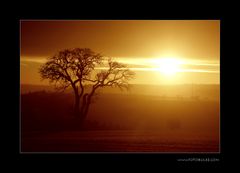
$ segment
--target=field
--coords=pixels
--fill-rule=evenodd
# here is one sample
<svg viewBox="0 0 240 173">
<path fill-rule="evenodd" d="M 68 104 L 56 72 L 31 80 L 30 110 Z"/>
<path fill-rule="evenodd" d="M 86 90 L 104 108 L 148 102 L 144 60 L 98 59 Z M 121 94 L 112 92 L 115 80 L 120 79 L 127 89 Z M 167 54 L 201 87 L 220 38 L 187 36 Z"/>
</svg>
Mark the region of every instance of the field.
<svg viewBox="0 0 240 173">
<path fill-rule="evenodd" d="M 133 94 L 101 93 L 92 105 L 84 128 L 80 129 L 77 123 L 69 114 L 72 102 L 72 98 L 70 94 L 59 94 L 48 92 L 35 92 L 27 94 L 23 94 L 21 98 L 21 151 L 24 152 L 175 152 L 189 152 L 193 153 L 204 152 L 219 152 L 220 148 L 219 130 L 220 110 L 218 99 L 200 99 L 185 97 L 167 97 L 148 95 Z"/>
<path fill-rule="evenodd" d="M 122 130 L 120 131 L 80 131 L 58 132 L 49 133 L 41 134 L 32 133 L 27 136 L 23 137 L 22 150 L 30 152 L 184 152 L 189 152 L 193 153 L 200 152 L 219 152 L 219 144 L 218 140 L 212 140 L 210 136 L 187 134 L 183 134 L 174 132 L 166 134 L 166 133 L 151 131 L 130 131 Z M 176 135 L 178 136 L 176 139 Z"/>
</svg>

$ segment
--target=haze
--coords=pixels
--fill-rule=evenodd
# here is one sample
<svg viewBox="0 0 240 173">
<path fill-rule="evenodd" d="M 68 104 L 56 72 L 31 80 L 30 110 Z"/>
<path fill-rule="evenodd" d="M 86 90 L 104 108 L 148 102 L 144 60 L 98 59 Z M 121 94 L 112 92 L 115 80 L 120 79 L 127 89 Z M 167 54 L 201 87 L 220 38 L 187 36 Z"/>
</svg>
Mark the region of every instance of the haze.
<svg viewBox="0 0 240 173">
<path fill-rule="evenodd" d="M 204 84 L 219 84 L 220 73 L 219 69 L 220 65 L 220 20 L 177 20 L 117 20 L 113 21 L 109 20 L 102 20 L 98 21 L 94 20 L 52 21 L 43 20 L 39 21 L 22 20 L 20 30 L 21 55 L 20 59 L 21 65 L 21 84 L 43 84 L 47 85 L 48 81 L 41 81 L 38 72 L 39 66 L 45 61 L 47 57 L 53 56 L 56 52 L 62 49 L 80 47 L 85 47 L 90 48 L 94 51 L 102 54 L 107 57 L 112 57 L 118 61 L 128 64 L 130 68 L 136 72 L 136 78 L 130 82 L 133 84 L 147 84 L 151 85 L 172 84 L 185 84 L 189 83 Z M 161 63 L 164 59 L 166 63 Z M 176 67 L 176 63 L 181 64 Z"/>
</svg>

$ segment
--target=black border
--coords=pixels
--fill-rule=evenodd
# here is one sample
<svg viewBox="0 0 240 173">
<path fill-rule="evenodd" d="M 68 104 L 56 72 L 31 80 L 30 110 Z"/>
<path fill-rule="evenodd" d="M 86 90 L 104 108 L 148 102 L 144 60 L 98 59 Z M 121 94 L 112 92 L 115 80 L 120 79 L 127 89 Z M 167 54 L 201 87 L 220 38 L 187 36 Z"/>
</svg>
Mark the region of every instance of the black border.
<svg viewBox="0 0 240 173">
<path fill-rule="evenodd" d="M 8 88 L 11 92 L 11 96 L 16 102 L 13 109 L 12 104 L 7 108 L 9 110 L 8 115 L 11 116 L 10 121 L 13 128 L 7 127 L 5 128 L 10 130 L 11 134 L 8 135 L 8 140 L 14 136 L 14 139 L 8 147 L 12 147 L 7 151 L 7 161 L 17 161 L 19 166 L 20 165 L 28 167 L 30 163 L 34 166 L 44 165 L 60 167 L 67 164 L 67 165 L 76 166 L 77 170 L 81 166 L 93 163 L 98 163 L 104 167 L 118 165 L 117 169 L 126 164 L 138 167 L 152 166 L 162 168 L 160 167 L 166 165 L 187 166 L 197 164 L 220 166 L 228 161 L 230 157 L 227 144 L 227 140 L 231 140 L 227 135 L 226 130 L 230 123 L 230 121 L 227 116 L 231 111 L 227 108 L 229 96 L 226 92 L 229 89 L 227 83 L 231 80 L 226 77 L 227 68 L 229 68 L 229 62 L 227 62 L 227 53 L 230 49 L 228 43 L 231 41 L 227 34 L 232 31 L 230 27 L 231 21 L 224 15 L 202 15 L 198 16 L 192 11 L 196 15 L 191 15 L 183 13 L 168 15 L 161 13 L 154 12 L 149 14 L 141 14 L 137 16 L 136 14 L 130 15 L 131 16 L 121 13 L 120 16 L 114 16 L 112 10 L 97 14 L 82 13 L 80 13 L 73 15 L 71 13 L 58 15 L 54 11 L 48 15 L 40 15 L 36 13 L 40 11 L 40 14 L 45 9 L 40 7 L 36 12 L 34 8 L 26 12 L 24 8 L 16 11 L 17 14 L 10 20 L 10 27 L 15 30 L 7 37 L 15 41 L 15 53 L 10 47 L 11 56 L 15 57 L 14 62 L 14 71 L 11 71 L 14 78 L 10 80 L 15 82 Z M 175 19 L 180 20 L 184 19 L 195 20 L 202 19 L 221 20 L 221 63 L 220 67 L 221 73 L 220 77 L 221 79 L 221 144 L 221 154 L 138 154 L 69 154 L 19 154 L 19 97 L 20 99 L 19 84 L 20 80 L 19 75 L 20 70 L 19 65 L 20 64 L 19 59 L 20 46 L 19 39 L 19 19 L 96 19 L 140 19 L 170 20 Z M 221 161 L 215 162 L 179 162 L 176 160 L 182 158 L 217 158 Z M 19 11 L 23 11 L 22 15 Z M 12 121 L 13 116 L 15 121 Z"/>
</svg>

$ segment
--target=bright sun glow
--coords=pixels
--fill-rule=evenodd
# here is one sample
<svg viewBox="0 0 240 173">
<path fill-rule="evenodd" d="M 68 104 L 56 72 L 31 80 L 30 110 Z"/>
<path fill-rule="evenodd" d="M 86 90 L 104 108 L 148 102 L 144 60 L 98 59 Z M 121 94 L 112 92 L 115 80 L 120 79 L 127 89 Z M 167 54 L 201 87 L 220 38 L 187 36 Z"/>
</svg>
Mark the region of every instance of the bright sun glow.
<svg viewBox="0 0 240 173">
<path fill-rule="evenodd" d="M 175 58 L 163 58 L 159 59 L 156 59 L 154 60 L 155 68 L 157 68 L 159 72 L 165 75 L 170 76 L 175 75 L 179 70 L 180 72 L 180 64 L 181 64 L 180 60 L 179 60 Z"/>
</svg>

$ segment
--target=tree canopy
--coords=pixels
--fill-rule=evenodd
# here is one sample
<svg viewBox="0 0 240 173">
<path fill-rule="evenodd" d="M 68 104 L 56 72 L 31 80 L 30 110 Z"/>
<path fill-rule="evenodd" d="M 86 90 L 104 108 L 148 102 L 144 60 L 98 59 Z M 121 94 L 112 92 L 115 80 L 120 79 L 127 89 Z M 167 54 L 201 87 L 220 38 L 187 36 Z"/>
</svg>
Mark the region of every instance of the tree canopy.
<svg viewBox="0 0 240 173">
<path fill-rule="evenodd" d="M 100 54 L 94 52 L 90 49 L 86 48 L 77 48 L 73 49 L 67 49 L 60 51 L 54 56 L 48 58 L 47 62 L 41 66 L 39 71 L 42 79 L 48 79 L 51 84 L 54 84 L 56 89 L 62 91 L 71 86 L 75 95 L 75 114 L 85 117 L 87 114 L 91 100 L 97 89 L 103 87 L 117 87 L 121 89 L 128 89 L 129 85 L 128 81 L 133 78 L 134 72 L 132 71 L 124 64 L 114 61 L 110 58 L 105 58 Z M 86 85 L 91 85 L 91 91 L 86 91 Z"/>
</svg>

